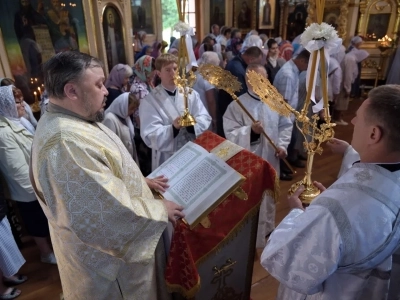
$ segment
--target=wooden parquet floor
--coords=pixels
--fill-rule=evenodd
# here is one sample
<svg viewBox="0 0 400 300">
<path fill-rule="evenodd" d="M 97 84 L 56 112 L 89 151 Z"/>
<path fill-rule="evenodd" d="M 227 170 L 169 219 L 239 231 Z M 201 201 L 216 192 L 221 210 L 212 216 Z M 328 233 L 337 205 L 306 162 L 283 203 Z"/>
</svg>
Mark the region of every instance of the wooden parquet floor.
<svg viewBox="0 0 400 300">
<path fill-rule="evenodd" d="M 50 265 L 41 263 L 39 259 L 39 253 L 32 240 L 28 239 L 24 241 L 24 246 L 21 251 L 27 262 L 22 268 L 20 273 L 27 275 L 29 280 L 18 287 L 22 292 L 21 296 L 17 299 L 24 300 L 56 300 L 60 299 L 61 287 L 57 266 Z M 274 300 L 278 287 L 278 282 L 263 269 L 260 264 L 257 258 L 254 265 L 251 296 L 252 300 Z M 325 146 L 324 151 L 322 155 L 315 158 L 313 173 L 313 179 L 317 180 L 328 186 L 334 182 L 338 173 L 341 162 L 341 156 L 332 154 Z M 350 103 L 349 111 L 344 115 L 344 120 L 349 122 L 349 126 L 340 126 L 336 127 L 336 137 L 350 142 L 351 140 L 353 127 L 350 123 L 354 113 L 361 103 L 361 100 L 355 100 Z M 298 173 L 293 181 L 289 182 L 281 182 L 281 200 L 277 207 L 277 211 L 276 220 L 277 224 L 285 217 L 288 212 L 288 208 L 285 201 L 287 191 L 292 183 L 302 178 L 303 174 L 302 169 L 298 169 Z M 262 251 L 258 251 L 259 258 Z"/>
</svg>

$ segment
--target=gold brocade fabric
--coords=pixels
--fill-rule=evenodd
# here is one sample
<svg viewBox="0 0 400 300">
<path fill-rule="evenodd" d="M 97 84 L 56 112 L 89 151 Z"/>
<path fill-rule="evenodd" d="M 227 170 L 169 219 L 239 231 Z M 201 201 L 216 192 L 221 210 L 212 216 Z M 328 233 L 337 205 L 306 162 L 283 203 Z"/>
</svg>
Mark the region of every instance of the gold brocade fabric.
<svg viewBox="0 0 400 300">
<path fill-rule="evenodd" d="M 33 178 L 38 190 L 39 201 L 48 219 L 51 233 L 52 241 L 58 264 L 65 300 L 90 299 L 155 299 L 154 279 L 155 275 L 154 255 L 157 244 L 167 224 L 167 213 L 162 202 L 154 199 L 139 169 L 117 136 L 100 124 L 88 122 L 75 116 L 57 112 L 46 112 L 39 122 L 32 150 L 32 166 Z"/>
<path fill-rule="evenodd" d="M 228 160 L 244 149 L 244 148 L 233 143 L 228 140 L 225 140 L 210 151 L 210 153 L 214 154 L 226 162 Z"/>
</svg>

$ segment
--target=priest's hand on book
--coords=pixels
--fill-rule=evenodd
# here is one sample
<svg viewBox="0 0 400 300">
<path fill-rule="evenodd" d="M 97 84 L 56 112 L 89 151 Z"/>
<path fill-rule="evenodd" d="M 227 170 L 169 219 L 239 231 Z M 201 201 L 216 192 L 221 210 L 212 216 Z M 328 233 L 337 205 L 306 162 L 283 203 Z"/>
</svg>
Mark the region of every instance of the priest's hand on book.
<svg viewBox="0 0 400 300">
<path fill-rule="evenodd" d="M 145 178 L 145 180 L 147 184 L 150 188 L 151 189 L 161 192 L 165 192 L 166 189 L 169 188 L 168 182 L 168 178 L 164 177 L 166 176 L 161 175 L 154 178 L 153 179 Z"/>
<path fill-rule="evenodd" d="M 162 200 L 164 203 L 164 204 L 166 207 L 168 215 L 168 219 L 175 227 L 176 221 L 179 218 L 184 218 L 185 216 L 183 212 L 182 211 L 184 208 L 181 206 L 171 201 L 164 199 Z"/>
</svg>

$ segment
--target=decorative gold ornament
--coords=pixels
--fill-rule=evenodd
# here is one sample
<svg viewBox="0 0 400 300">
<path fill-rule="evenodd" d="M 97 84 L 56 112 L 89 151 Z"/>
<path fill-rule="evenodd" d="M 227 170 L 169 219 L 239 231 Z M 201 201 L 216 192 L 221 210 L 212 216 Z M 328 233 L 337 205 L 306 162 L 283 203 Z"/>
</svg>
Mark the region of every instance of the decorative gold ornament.
<svg viewBox="0 0 400 300">
<path fill-rule="evenodd" d="M 209 64 L 202 64 L 199 69 L 199 73 L 208 81 L 218 89 L 225 90 L 240 107 L 251 120 L 254 124 L 257 121 L 243 105 L 235 94 L 237 92 L 241 90 L 241 84 L 238 80 L 237 77 L 233 76 L 230 72 L 225 70 L 220 67 Z M 280 97 L 284 101 L 281 95 L 275 89 L 265 94 L 268 99 L 265 101 L 272 102 L 269 99 L 274 99 Z M 275 151 L 280 151 L 275 144 L 263 129 L 262 134 L 268 141 Z M 293 173 L 297 173 L 296 172 L 285 158 L 282 158 L 284 162 Z M 277 104 L 274 108 L 286 113 L 285 109 L 289 109 L 288 107 L 284 108 Z M 293 109 L 289 106 L 293 111 Z"/>
<path fill-rule="evenodd" d="M 296 126 L 305 138 L 304 147 L 308 155 L 307 160 L 305 176 L 302 180 L 293 184 L 289 190 L 289 194 L 293 194 L 302 184 L 305 188 L 304 192 L 299 197 L 304 205 L 309 205 L 313 199 L 319 195 L 320 191 L 313 183 L 311 178 L 313 161 L 315 154 L 322 154 L 323 150 L 321 146 L 322 143 L 329 140 L 334 137 L 334 132 L 333 127 L 337 125 L 331 122 L 329 111 L 327 83 L 326 55 L 324 46 L 317 50 L 311 51 L 312 56 L 308 83 L 307 93 L 304 106 L 300 112 L 296 111 L 287 104 L 282 103 L 281 96 L 273 96 L 275 91 L 270 83 L 266 79 L 260 80 L 258 76 L 249 72 L 248 79 L 253 88 L 255 93 L 272 109 L 283 115 L 287 115 L 288 112 L 293 113 L 296 119 Z M 318 54 L 320 58 L 321 85 L 323 101 L 323 112 L 326 123 L 318 126 L 319 114 L 314 114 L 310 120 L 307 116 L 311 102 L 311 97 L 314 86 L 315 77 L 318 69 L 317 62 Z M 322 21 L 324 12 L 325 0 L 315 0 L 315 8 L 318 25 L 324 26 Z M 306 137 L 311 137 L 310 142 Z M 313 38 L 313 40 L 318 40 L 318 38 Z M 318 27 L 311 24 L 310 26 Z"/>
<path fill-rule="evenodd" d="M 184 100 L 185 108 L 183 114 L 180 119 L 180 126 L 185 127 L 192 126 L 196 124 L 195 118 L 190 114 L 188 102 L 189 96 L 193 91 L 192 87 L 196 81 L 196 77 L 192 70 L 189 71 L 188 78 L 186 68 L 189 63 L 189 57 L 188 50 L 186 46 L 186 39 L 185 35 L 181 30 L 181 35 L 180 39 L 178 55 L 178 71 L 174 79 L 175 84 L 178 88 L 180 92 L 184 94 Z M 179 16 L 179 23 L 175 27 L 182 29 L 185 27 L 190 27 L 184 23 L 185 9 L 187 0 L 176 0 L 177 4 Z"/>
<path fill-rule="evenodd" d="M 268 79 L 252 70 L 247 72 L 248 78 L 253 90 L 260 98 L 263 102 L 269 106 L 272 110 L 285 117 L 289 117 L 291 113 L 299 115 L 296 111 L 284 100 L 282 96 L 277 90 L 269 81 Z"/>
</svg>

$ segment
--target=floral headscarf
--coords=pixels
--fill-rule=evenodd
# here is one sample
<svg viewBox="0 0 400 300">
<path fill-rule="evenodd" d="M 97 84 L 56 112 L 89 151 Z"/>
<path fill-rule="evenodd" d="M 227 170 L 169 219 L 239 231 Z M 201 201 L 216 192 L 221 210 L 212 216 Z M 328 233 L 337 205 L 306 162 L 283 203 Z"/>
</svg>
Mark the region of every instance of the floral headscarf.
<svg viewBox="0 0 400 300">
<path fill-rule="evenodd" d="M 147 83 L 153 79 L 151 77 L 153 69 L 154 59 L 152 56 L 144 55 L 134 64 L 133 69 L 134 74 L 142 81 Z"/>
</svg>

